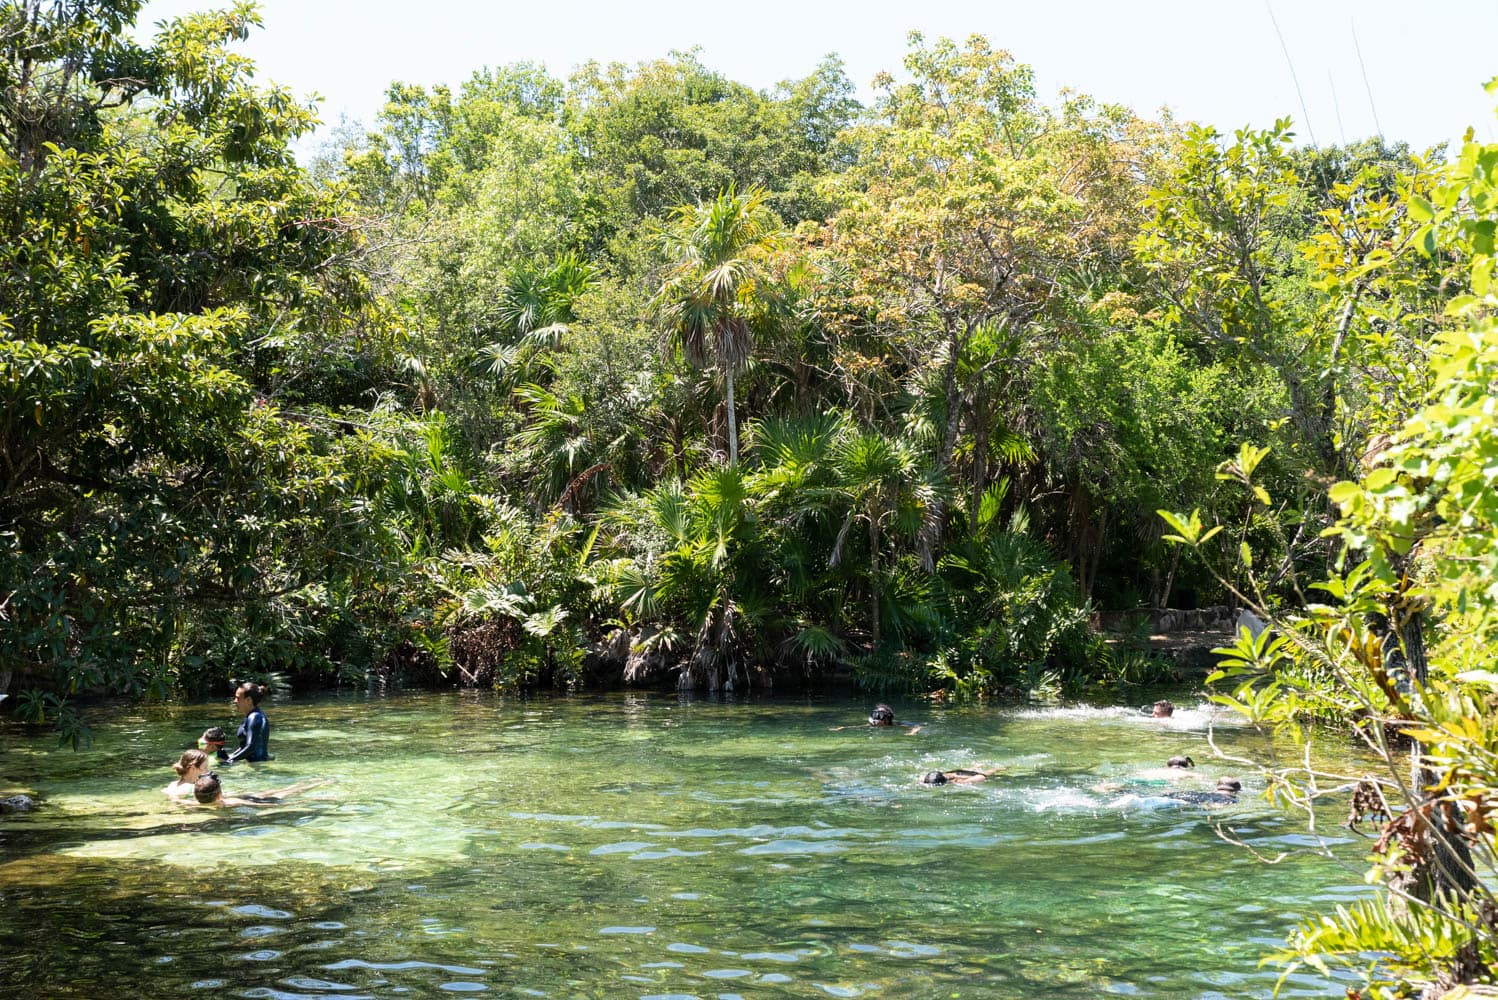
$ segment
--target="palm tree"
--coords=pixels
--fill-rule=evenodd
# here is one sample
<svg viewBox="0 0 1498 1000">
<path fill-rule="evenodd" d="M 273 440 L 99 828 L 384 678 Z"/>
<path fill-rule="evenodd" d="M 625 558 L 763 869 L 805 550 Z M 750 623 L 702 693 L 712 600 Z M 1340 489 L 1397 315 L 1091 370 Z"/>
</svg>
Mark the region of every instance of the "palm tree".
<svg viewBox="0 0 1498 1000">
<path fill-rule="evenodd" d="M 690 642 L 690 653 L 681 665 L 679 685 L 682 689 L 732 690 L 740 678 L 749 683 L 755 674 L 751 652 L 771 615 L 768 551 L 757 514 L 749 476 L 739 467 L 708 468 L 686 483 L 666 481 L 635 500 L 625 499 L 604 515 L 607 527 L 630 537 L 638 555 L 610 571 L 626 619 L 652 622 Z"/>
<path fill-rule="evenodd" d="M 673 341 L 679 344 L 693 368 L 716 367 L 724 381 L 731 465 L 739 461 L 733 380 L 751 356 L 756 330 L 768 321 L 773 293 L 766 263 L 779 240 L 779 224 L 766 206 L 767 193 L 755 186 L 741 195 L 730 188 L 709 203 L 678 207 L 663 234 L 663 247 L 673 264 L 657 292 L 654 303 Z"/>
<path fill-rule="evenodd" d="M 921 464 L 913 447 L 876 432 L 853 428 L 838 444 L 833 455 L 833 495 L 846 511 L 829 563 L 834 567 L 841 561 L 850 530 L 860 521 L 867 530 L 870 614 L 869 623 L 871 648 L 877 649 L 881 641 L 881 611 L 885 573 L 882 557 L 888 536 L 913 540 L 930 530 L 932 520 L 940 514 L 942 495 Z"/>
<path fill-rule="evenodd" d="M 534 369 L 550 370 L 553 366 L 549 353 L 560 349 L 576 318 L 574 308 L 577 299 L 591 287 L 597 277 L 590 265 L 576 253 L 568 252 L 549 265 L 524 261 L 508 275 L 494 314 L 500 338 L 478 349 L 482 367 L 507 390 L 529 381 L 536 381 Z"/>
</svg>

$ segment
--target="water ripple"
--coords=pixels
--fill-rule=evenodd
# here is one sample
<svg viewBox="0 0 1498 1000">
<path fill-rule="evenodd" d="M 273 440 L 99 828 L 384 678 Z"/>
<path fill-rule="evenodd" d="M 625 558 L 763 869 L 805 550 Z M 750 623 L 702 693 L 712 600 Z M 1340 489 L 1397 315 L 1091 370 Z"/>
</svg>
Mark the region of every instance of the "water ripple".
<svg viewBox="0 0 1498 1000">
<path fill-rule="evenodd" d="M 231 912 L 241 915 L 259 917 L 265 919 L 289 919 L 294 915 L 286 910 L 274 909 L 256 904 L 247 904 L 231 908 Z"/>
<path fill-rule="evenodd" d="M 632 854 L 653 847 L 653 843 L 645 842 L 627 841 L 602 845 L 591 850 L 589 855 Z"/>
<path fill-rule="evenodd" d="M 266 937 L 281 934 L 285 932 L 286 928 L 269 925 L 254 925 L 243 929 L 239 932 L 239 936 L 247 938 L 256 937 Z"/>
<path fill-rule="evenodd" d="M 244 997 L 268 1000 L 326 1000 L 326 995 L 321 993 L 306 993 L 285 991 L 267 987 L 262 987 L 243 991 L 237 995 Z M 340 1000 L 376 1000 L 373 994 L 338 994 Z"/>
<path fill-rule="evenodd" d="M 670 848 L 665 850 L 649 851 L 642 851 L 630 856 L 630 860 L 656 860 L 677 857 L 700 857 L 710 853 L 705 851 L 687 851 L 675 848 Z"/>
<path fill-rule="evenodd" d="M 842 853 L 848 850 L 846 845 L 834 842 L 793 840 L 778 840 L 741 849 L 738 853 L 748 855 L 818 854 Z"/>
<path fill-rule="evenodd" d="M 299 989 L 305 989 L 329 991 L 357 990 L 355 985 L 341 983 L 304 976 L 287 977 L 283 982 Z"/>
<path fill-rule="evenodd" d="M 781 827 L 761 824 L 747 827 L 715 829 L 699 827 L 681 831 L 669 831 L 662 835 L 672 837 L 695 838 L 734 837 L 755 839 L 770 838 L 802 838 L 825 839 L 849 837 L 868 837 L 873 836 L 865 831 L 848 828 L 806 826 L 802 825 Z"/>
<path fill-rule="evenodd" d="M 469 975 L 478 976 L 484 974 L 484 970 L 480 969 L 414 960 L 387 963 L 373 962 L 361 959 L 347 959 L 321 966 L 329 970 L 339 970 L 353 968 L 362 968 L 386 971 L 396 971 L 418 969 L 434 969 L 456 975 Z"/>
</svg>

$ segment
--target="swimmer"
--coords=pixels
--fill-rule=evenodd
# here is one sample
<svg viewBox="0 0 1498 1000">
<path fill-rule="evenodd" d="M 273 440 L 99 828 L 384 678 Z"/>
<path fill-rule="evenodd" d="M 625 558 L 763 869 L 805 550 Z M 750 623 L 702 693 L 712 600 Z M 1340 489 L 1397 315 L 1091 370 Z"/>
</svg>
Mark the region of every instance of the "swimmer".
<svg viewBox="0 0 1498 1000">
<path fill-rule="evenodd" d="M 238 684 L 233 698 L 236 709 L 245 714 L 245 718 L 237 732 L 240 743 L 237 749 L 227 754 L 223 759 L 224 764 L 232 764 L 240 761 L 261 762 L 272 758 L 268 751 L 268 737 L 269 727 L 266 715 L 259 707 L 260 701 L 269 690 L 264 686 L 249 681 Z"/>
<path fill-rule="evenodd" d="M 204 730 L 197 742 L 198 749 L 208 754 L 212 754 L 220 763 L 227 759 L 227 752 L 223 749 L 226 742 L 225 732 L 222 727 L 214 726 Z"/>
<path fill-rule="evenodd" d="M 179 778 L 163 788 L 163 793 L 174 799 L 187 799 L 193 795 L 195 782 L 207 771 L 208 756 L 204 751 L 195 749 L 184 752 L 173 768 Z"/>
<path fill-rule="evenodd" d="M 875 705 L 866 724 L 871 727 L 888 727 L 901 726 L 907 729 L 906 735 L 914 735 L 924 727 L 920 725 L 896 721 L 893 709 L 885 703 Z M 839 731 L 852 728 L 859 728 L 852 726 L 839 726 L 832 727 L 832 731 Z"/>
<path fill-rule="evenodd" d="M 920 780 L 921 784 L 934 786 L 948 784 L 969 784 L 983 782 L 1003 771 L 1004 767 L 995 767 L 989 770 L 983 771 L 961 768 L 945 771 L 935 770 L 925 773 Z"/>
<path fill-rule="evenodd" d="M 1218 781 L 1215 791 L 1184 791 L 1167 793 L 1166 797 L 1189 803 L 1203 805 L 1231 805 L 1237 802 L 1243 785 L 1238 779 L 1230 777 L 1221 777 Z"/>
<path fill-rule="evenodd" d="M 1161 787 L 1184 776 L 1195 764 L 1190 756 L 1173 756 L 1167 760 L 1165 767 L 1148 769 L 1137 773 L 1125 780 L 1105 781 L 1091 787 L 1094 792 L 1111 793 L 1147 787 Z"/>
<path fill-rule="evenodd" d="M 328 779 L 317 779 L 279 789 L 243 796 L 224 796 L 219 776 L 211 771 L 196 779 L 193 789 L 193 796 L 198 804 L 217 808 L 243 806 L 258 807 L 276 805 L 304 791 L 326 784 Z"/>
<path fill-rule="evenodd" d="M 1162 699 L 1154 703 L 1149 712 L 1150 716 L 1154 718 L 1168 718 L 1173 716 L 1175 708 L 1172 702 Z"/>
</svg>

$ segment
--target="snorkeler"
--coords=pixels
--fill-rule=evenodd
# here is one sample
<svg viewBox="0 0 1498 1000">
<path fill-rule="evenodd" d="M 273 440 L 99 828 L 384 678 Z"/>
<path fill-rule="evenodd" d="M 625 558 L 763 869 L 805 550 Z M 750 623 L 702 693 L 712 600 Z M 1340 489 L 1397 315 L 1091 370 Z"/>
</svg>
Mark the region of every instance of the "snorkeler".
<svg viewBox="0 0 1498 1000">
<path fill-rule="evenodd" d="M 1164 768 L 1152 768 L 1137 772 L 1125 779 L 1104 781 L 1092 786 L 1092 791 L 1102 793 L 1110 793 L 1168 786 L 1172 782 L 1180 779 L 1196 765 L 1191 757 L 1177 755 L 1168 759 Z"/>
<path fill-rule="evenodd" d="M 208 755 L 202 749 L 186 750 L 172 768 L 179 777 L 163 789 L 163 793 L 174 799 L 185 799 L 193 795 L 195 782 L 207 771 Z"/>
<path fill-rule="evenodd" d="M 236 708 L 245 714 L 245 719 L 236 733 L 240 743 L 237 749 L 227 754 L 223 759 L 225 763 L 232 764 L 240 761 L 257 762 L 273 759 L 268 750 L 268 737 L 269 727 L 266 715 L 259 707 L 260 702 L 268 690 L 265 686 L 247 681 L 239 684 L 233 698 Z"/>
<path fill-rule="evenodd" d="M 241 806 L 252 806 L 257 807 L 275 805 L 302 792 L 328 783 L 326 779 L 316 779 L 269 791 L 242 796 L 224 796 L 219 776 L 211 771 L 196 779 L 193 788 L 193 796 L 198 804 L 217 808 Z"/>
<path fill-rule="evenodd" d="M 227 753 L 224 748 L 226 741 L 226 736 L 222 727 L 214 726 L 206 729 L 197 741 L 198 749 L 208 754 L 212 754 L 221 763 L 227 759 Z"/>
<path fill-rule="evenodd" d="M 983 782 L 1005 770 L 1001 765 L 985 771 L 961 768 L 946 771 L 938 770 L 929 771 L 921 777 L 920 783 L 925 785 L 968 784 Z"/>
<path fill-rule="evenodd" d="M 1203 805 L 1231 805 L 1237 802 L 1243 785 L 1238 779 L 1230 777 L 1220 777 L 1214 791 L 1184 791 L 1167 793 L 1166 797 L 1189 803 Z"/>
<path fill-rule="evenodd" d="M 871 712 L 866 725 L 872 727 L 889 727 L 900 726 L 907 729 L 906 735 L 913 735 L 922 730 L 922 725 L 896 721 L 895 714 L 892 708 L 886 704 L 879 702 Z M 851 726 L 834 726 L 831 731 L 838 731 L 859 727 Z"/>
</svg>

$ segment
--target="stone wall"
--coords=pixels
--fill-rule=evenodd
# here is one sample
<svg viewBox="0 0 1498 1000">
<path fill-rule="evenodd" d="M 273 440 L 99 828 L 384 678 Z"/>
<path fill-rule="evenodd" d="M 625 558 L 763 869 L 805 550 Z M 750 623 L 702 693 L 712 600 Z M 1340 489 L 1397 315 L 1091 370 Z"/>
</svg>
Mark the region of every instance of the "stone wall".
<svg viewBox="0 0 1498 1000">
<path fill-rule="evenodd" d="M 1141 609 L 1117 612 L 1099 612 L 1097 626 L 1104 631 L 1130 631 L 1143 619 L 1149 620 L 1151 634 L 1165 634 L 1188 631 L 1230 631 L 1234 626 L 1237 613 L 1234 608 L 1224 605 L 1193 609 Z"/>
</svg>

